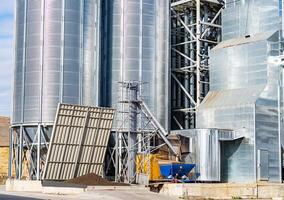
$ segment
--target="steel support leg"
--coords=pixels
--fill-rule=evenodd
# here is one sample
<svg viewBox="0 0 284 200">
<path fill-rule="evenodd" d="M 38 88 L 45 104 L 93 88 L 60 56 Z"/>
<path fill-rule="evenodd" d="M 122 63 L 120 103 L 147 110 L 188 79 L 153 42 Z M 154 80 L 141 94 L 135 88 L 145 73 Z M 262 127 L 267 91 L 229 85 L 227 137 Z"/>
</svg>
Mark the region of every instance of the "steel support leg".
<svg viewBox="0 0 284 200">
<path fill-rule="evenodd" d="M 39 124 L 37 128 L 37 167 L 36 174 L 37 172 L 36 176 L 37 180 L 40 180 L 41 176 L 40 178 L 40 169 L 41 171 L 40 167 L 41 161 L 40 157 L 41 151 L 41 125 Z"/>
<path fill-rule="evenodd" d="M 18 149 L 18 171 L 17 178 L 20 179 L 21 179 L 22 175 L 22 163 L 23 159 L 22 161 L 23 157 L 23 126 L 20 126 L 19 141 L 20 139 Z"/>
<path fill-rule="evenodd" d="M 13 145 L 14 141 L 13 140 L 13 130 L 11 127 L 9 134 L 9 161 L 8 172 L 8 176 L 10 180 L 12 178 L 13 158 L 14 158 L 13 149 L 14 148 Z"/>
</svg>

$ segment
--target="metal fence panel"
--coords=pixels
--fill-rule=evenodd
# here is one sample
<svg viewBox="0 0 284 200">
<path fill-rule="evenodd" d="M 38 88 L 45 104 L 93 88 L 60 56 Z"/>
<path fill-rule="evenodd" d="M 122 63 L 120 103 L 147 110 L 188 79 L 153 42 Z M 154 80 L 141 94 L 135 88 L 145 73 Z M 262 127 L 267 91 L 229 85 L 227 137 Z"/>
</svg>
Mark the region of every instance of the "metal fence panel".
<svg viewBox="0 0 284 200">
<path fill-rule="evenodd" d="M 94 173 L 102 175 L 102 169 L 107 145 L 114 115 L 114 109 L 106 108 L 82 106 L 66 104 L 60 104 L 57 111 L 56 118 L 48 151 L 46 163 L 43 176 L 43 180 L 66 180 L 90 173 Z"/>
</svg>

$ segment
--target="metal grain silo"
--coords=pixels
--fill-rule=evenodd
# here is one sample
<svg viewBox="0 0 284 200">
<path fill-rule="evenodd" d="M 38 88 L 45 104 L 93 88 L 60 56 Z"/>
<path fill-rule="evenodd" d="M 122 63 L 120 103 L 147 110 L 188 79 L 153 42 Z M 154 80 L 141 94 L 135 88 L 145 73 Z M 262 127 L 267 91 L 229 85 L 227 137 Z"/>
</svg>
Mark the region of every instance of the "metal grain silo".
<svg viewBox="0 0 284 200">
<path fill-rule="evenodd" d="M 163 126 L 168 129 L 168 122 L 169 108 L 168 104 L 169 74 L 169 64 L 168 60 L 169 56 L 169 0 L 109 0 L 107 15 L 109 18 L 108 35 L 107 39 L 109 43 L 108 47 L 109 51 L 107 55 L 108 69 L 106 73 L 106 83 L 109 89 L 108 91 L 105 91 L 105 96 L 109 105 L 115 107 L 119 110 L 123 110 L 118 105 L 118 101 L 125 98 L 119 82 L 130 81 L 137 81 L 141 83 L 140 91 L 140 95 Z M 117 117 L 119 120 L 123 117 Z"/>
<path fill-rule="evenodd" d="M 15 66 L 13 114 L 13 128 L 17 133 L 13 143 L 17 143 L 17 137 L 20 136 L 19 142 L 23 139 L 23 132 L 25 132 L 31 140 L 24 143 L 32 143 L 36 138 L 38 133 L 43 133 L 41 140 L 46 141 L 50 140 L 45 132 L 50 133 L 51 127 L 53 123 L 57 106 L 59 102 L 76 104 L 91 105 L 97 105 L 97 76 L 99 65 L 99 32 L 100 0 L 16 0 L 15 35 Z M 21 176 L 21 170 L 18 175 Z"/>
</svg>

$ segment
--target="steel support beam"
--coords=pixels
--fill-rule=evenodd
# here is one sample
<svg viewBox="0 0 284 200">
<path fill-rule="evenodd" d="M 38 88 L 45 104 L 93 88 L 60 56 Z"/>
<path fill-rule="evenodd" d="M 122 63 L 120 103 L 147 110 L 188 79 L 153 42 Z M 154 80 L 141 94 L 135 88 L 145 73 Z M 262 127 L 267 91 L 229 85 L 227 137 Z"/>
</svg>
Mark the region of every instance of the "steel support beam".
<svg viewBox="0 0 284 200">
<path fill-rule="evenodd" d="M 186 95 L 196 107 L 197 104 L 190 94 L 188 92 L 186 89 L 174 74 L 172 72 L 172 76 L 173 78 L 177 83 Z"/>
<path fill-rule="evenodd" d="M 221 28 L 221 14 L 223 6 L 221 1 L 199 0 L 172 0 L 171 5 L 171 46 L 172 58 L 171 62 L 172 86 L 172 106 L 173 116 L 172 114 L 173 129 L 188 128 L 194 128 L 196 123 L 195 120 L 195 112 L 197 107 L 199 106 L 209 90 L 209 68 L 208 64 L 209 56 L 208 51 L 220 42 Z"/>
<path fill-rule="evenodd" d="M 47 137 L 50 135 L 45 130 L 52 129 L 52 125 L 46 125 L 39 123 L 36 127 L 34 124 L 30 125 L 26 124 L 17 126 L 15 125 L 11 127 L 10 132 L 10 148 L 9 165 L 9 169 L 8 173 L 9 177 L 13 177 L 13 170 L 15 170 L 16 179 L 20 179 L 24 176 L 28 176 L 30 180 L 41 180 L 41 175 L 42 171 L 45 161 L 46 152 L 48 147 L 48 141 Z"/>
<path fill-rule="evenodd" d="M 41 168 L 41 125 L 39 124 L 37 128 L 37 143 L 38 141 L 37 146 L 37 165 L 36 176 L 37 180 L 40 180 L 41 176 L 40 178 Z"/>
<path fill-rule="evenodd" d="M 117 127 L 115 131 L 116 143 L 114 148 L 115 152 L 113 155 L 115 162 L 115 180 L 121 182 L 135 183 L 137 174 L 136 173 L 135 166 L 137 166 L 136 160 L 137 156 L 136 157 L 137 152 L 149 159 L 150 154 L 162 147 L 167 146 L 169 150 L 170 154 L 178 158 L 178 154 L 167 138 L 168 133 L 158 121 L 144 102 L 137 97 L 141 83 L 136 81 L 127 81 L 121 83 L 123 88 L 121 90 L 125 94 L 122 94 L 119 104 L 123 104 L 123 106 L 118 106 L 117 114 L 123 115 L 123 120 Z M 156 138 L 159 138 L 162 144 L 156 145 Z M 141 169 L 144 169 L 145 163 L 150 161 L 144 161 Z M 136 95 L 133 95 L 133 90 L 136 90 Z M 145 174 L 145 175 L 149 175 L 150 171 Z M 143 118 L 143 123 L 139 122 Z M 132 86 L 136 86 L 136 89 Z"/>
<path fill-rule="evenodd" d="M 14 130 L 10 129 L 9 134 L 9 160 L 8 173 L 8 177 L 11 178 L 12 178 L 12 171 L 13 161 L 14 155 L 13 148 L 14 150 L 13 145 L 14 147 L 13 143 L 14 145 L 13 135 L 13 131 Z"/>
</svg>

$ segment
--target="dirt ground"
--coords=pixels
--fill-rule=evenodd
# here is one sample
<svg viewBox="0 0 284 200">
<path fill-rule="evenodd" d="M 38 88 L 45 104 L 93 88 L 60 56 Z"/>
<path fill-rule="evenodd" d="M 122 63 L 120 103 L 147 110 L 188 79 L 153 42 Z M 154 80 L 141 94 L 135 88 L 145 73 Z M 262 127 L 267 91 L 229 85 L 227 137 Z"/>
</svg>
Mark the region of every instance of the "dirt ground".
<svg viewBox="0 0 284 200">
<path fill-rule="evenodd" d="M 76 178 L 65 181 L 67 183 L 77 184 L 81 185 L 96 186 L 129 186 L 129 184 L 121 183 L 120 183 L 109 181 L 93 173 L 85 175 Z"/>
</svg>

